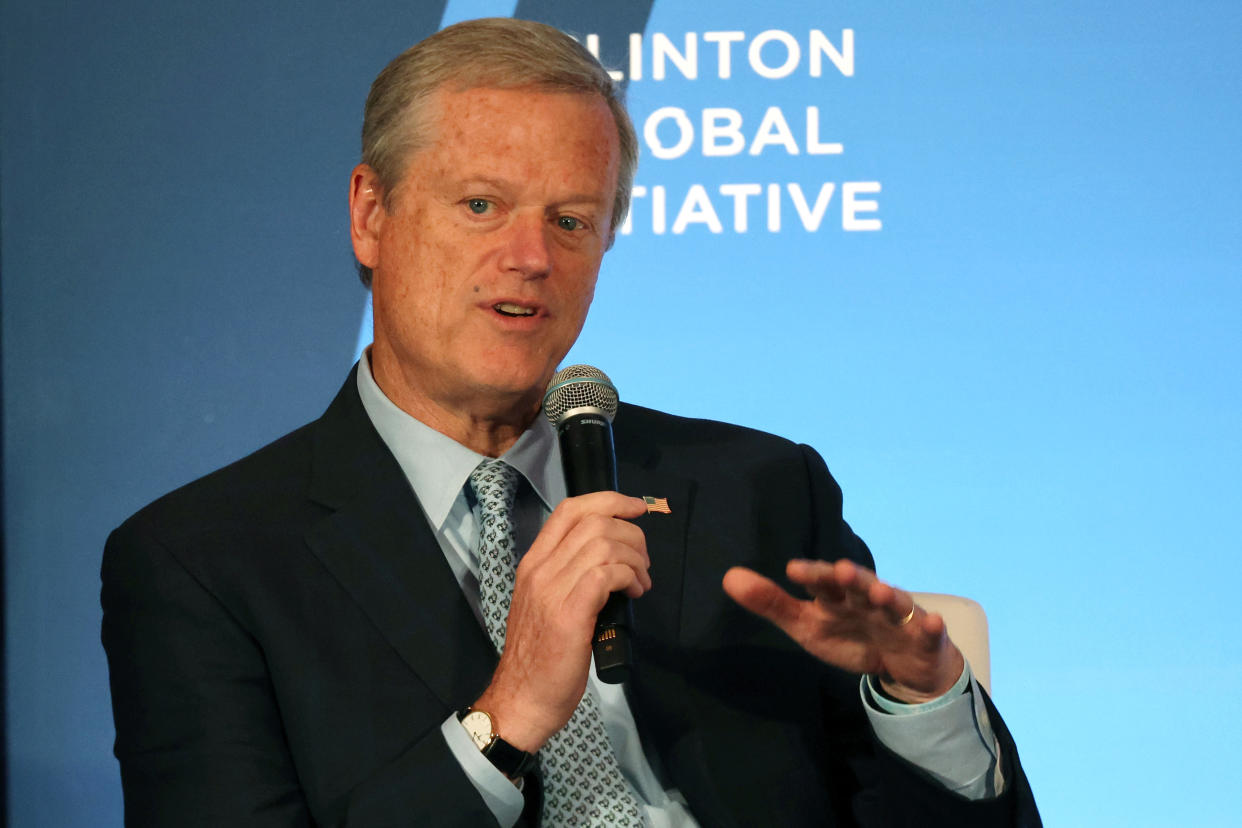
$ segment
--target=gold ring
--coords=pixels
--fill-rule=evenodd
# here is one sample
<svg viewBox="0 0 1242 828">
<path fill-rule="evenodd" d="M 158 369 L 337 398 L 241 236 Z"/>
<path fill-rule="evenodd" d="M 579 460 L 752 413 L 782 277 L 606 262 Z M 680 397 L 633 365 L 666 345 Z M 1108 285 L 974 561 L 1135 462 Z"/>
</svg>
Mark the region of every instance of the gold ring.
<svg viewBox="0 0 1242 828">
<path fill-rule="evenodd" d="M 911 610 L 898 622 L 897 626 L 904 626 L 910 622 L 913 618 L 916 610 L 916 606 L 912 606 Z"/>
</svg>

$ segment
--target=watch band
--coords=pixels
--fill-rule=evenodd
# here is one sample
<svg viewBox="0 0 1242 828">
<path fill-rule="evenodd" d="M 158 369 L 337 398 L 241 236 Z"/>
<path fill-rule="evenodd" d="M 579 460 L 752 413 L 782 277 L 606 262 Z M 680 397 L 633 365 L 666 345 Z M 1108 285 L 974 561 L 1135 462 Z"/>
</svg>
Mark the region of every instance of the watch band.
<svg viewBox="0 0 1242 828">
<path fill-rule="evenodd" d="M 482 754 L 501 772 L 511 779 L 516 779 L 526 775 L 535 767 L 536 755 L 522 750 L 508 743 L 497 734 L 494 729 L 491 729 L 490 738 L 485 745 L 479 745 Z M 458 722 L 462 722 L 470 713 L 480 713 L 488 718 L 491 723 L 491 715 L 468 707 L 457 713 Z"/>
</svg>

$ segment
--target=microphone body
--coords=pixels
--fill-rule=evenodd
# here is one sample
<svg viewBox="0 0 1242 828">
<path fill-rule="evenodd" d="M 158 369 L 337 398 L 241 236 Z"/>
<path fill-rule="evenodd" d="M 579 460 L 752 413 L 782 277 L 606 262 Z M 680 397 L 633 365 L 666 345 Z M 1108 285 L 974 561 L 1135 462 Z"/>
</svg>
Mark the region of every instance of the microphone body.
<svg viewBox="0 0 1242 828">
<path fill-rule="evenodd" d="M 590 413 L 583 413 L 564 418 L 557 427 L 568 496 L 575 496 L 600 491 L 617 491 L 615 452 L 611 424 L 606 418 Z"/>
<path fill-rule="evenodd" d="M 545 414 L 557 429 L 568 496 L 576 496 L 593 492 L 617 490 L 616 464 L 611 421 L 617 406 L 616 390 L 603 372 L 589 366 L 571 366 L 557 373 L 551 382 L 544 400 Z M 592 641 L 597 677 L 605 683 L 618 684 L 627 680 L 633 667 L 632 631 L 633 627 L 631 602 L 623 592 L 613 592 L 598 616 Z"/>
</svg>

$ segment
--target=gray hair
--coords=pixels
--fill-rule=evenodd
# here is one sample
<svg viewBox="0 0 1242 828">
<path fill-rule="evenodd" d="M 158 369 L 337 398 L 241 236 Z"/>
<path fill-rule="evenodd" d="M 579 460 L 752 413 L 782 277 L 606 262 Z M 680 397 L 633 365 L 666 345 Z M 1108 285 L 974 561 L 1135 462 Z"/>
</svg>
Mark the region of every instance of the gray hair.
<svg viewBox="0 0 1242 828">
<path fill-rule="evenodd" d="M 390 62 L 373 83 L 365 105 L 362 135 L 362 160 L 374 170 L 382 186 L 385 207 L 414 153 L 430 144 L 429 125 L 422 111 L 428 99 L 443 86 L 458 91 L 479 88 L 511 89 L 518 88 L 600 95 L 610 108 L 618 133 L 621 154 L 610 229 L 612 235 L 628 211 L 638 152 L 638 140 L 624 104 L 624 91 L 585 48 L 561 31 L 545 24 L 509 18 L 484 18 L 454 24 L 416 44 Z M 359 275 L 363 285 L 370 287 L 372 271 L 359 263 Z"/>
</svg>

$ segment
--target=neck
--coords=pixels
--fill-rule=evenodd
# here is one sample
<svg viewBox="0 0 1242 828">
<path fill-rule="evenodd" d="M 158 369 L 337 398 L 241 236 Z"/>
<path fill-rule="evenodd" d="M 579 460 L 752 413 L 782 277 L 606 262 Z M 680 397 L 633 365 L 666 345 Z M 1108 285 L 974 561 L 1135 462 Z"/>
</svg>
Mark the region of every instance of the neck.
<svg viewBox="0 0 1242 828">
<path fill-rule="evenodd" d="M 436 395 L 433 390 L 419 387 L 414 380 L 397 371 L 389 370 L 389 361 L 376 358 L 373 350 L 369 353 L 372 376 L 386 397 L 410 416 L 479 454 L 490 457 L 499 457 L 515 443 L 540 413 L 542 390 L 536 389 L 517 395 L 475 395 L 467 398 Z"/>
</svg>

